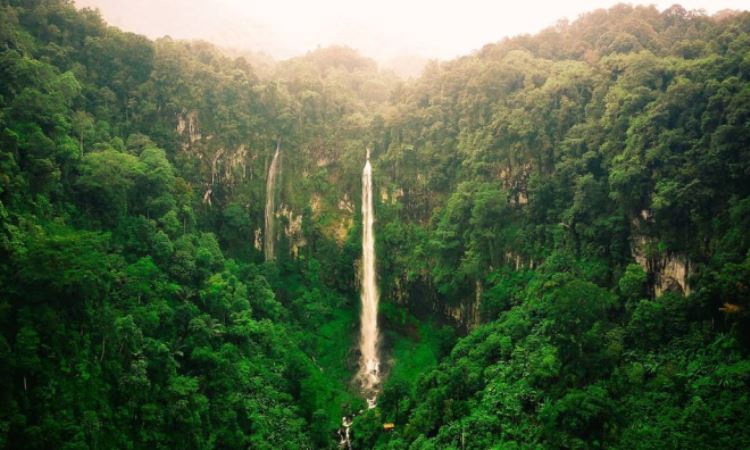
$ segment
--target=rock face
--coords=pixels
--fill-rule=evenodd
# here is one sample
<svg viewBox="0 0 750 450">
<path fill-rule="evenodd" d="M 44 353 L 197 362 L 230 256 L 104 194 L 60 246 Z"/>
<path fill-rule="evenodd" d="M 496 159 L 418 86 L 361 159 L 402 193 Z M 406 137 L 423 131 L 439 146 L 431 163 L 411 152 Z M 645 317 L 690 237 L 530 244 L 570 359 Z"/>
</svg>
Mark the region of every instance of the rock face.
<svg viewBox="0 0 750 450">
<path fill-rule="evenodd" d="M 691 264 L 689 259 L 686 255 L 679 253 L 660 251 L 656 239 L 647 235 L 645 229 L 652 219 L 652 214 L 648 210 L 644 210 L 632 221 L 631 240 L 631 251 L 635 260 L 644 270 L 648 274 L 649 286 L 654 296 L 659 296 L 666 292 L 675 292 L 685 295 L 689 295 L 691 291 L 688 281 L 691 271 Z"/>
<path fill-rule="evenodd" d="M 690 261 L 685 255 L 679 254 L 667 254 L 652 256 L 646 256 L 642 253 L 636 253 L 634 250 L 634 257 L 638 263 L 648 275 L 651 290 L 655 296 L 659 296 L 667 292 L 675 292 L 685 295 L 689 295 L 691 291 L 688 279 L 690 273 Z"/>
<path fill-rule="evenodd" d="M 527 184 L 532 172 L 532 166 L 529 162 L 515 167 L 508 166 L 499 170 L 498 177 L 501 183 L 502 187 L 510 193 L 510 203 L 519 206 L 528 204 Z"/>
<path fill-rule="evenodd" d="M 191 111 L 179 115 L 176 130 L 179 135 L 183 135 L 187 131 L 188 142 L 183 144 L 183 146 L 193 144 L 201 140 L 202 137 L 198 127 L 198 111 Z"/>
<path fill-rule="evenodd" d="M 654 289 L 656 296 L 658 296 L 665 292 L 671 291 L 689 295 L 691 291 L 687 279 L 690 272 L 690 261 L 685 255 L 669 255 L 656 261 L 656 264 L 652 265 L 655 274 Z"/>
<path fill-rule="evenodd" d="M 394 205 L 397 204 L 400 199 L 404 197 L 404 190 L 400 187 L 389 189 L 386 187 L 382 187 L 380 190 L 380 195 L 381 203 Z"/>
<path fill-rule="evenodd" d="M 306 242 L 302 226 L 303 218 L 302 214 L 296 215 L 292 209 L 286 205 L 282 204 L 280 209 L 276 214 L 277 217 L 283 219 L 284 229 L 284 234 L 289 244 L 289 253 L 295 258 L 299 256 L 300 249 L 306 245 Z"/>
<path fill-rule="evenodd" d="M 462 328 L 469 331 L 480 325 L 482 320 L 481 313 L 481 308 L 483 292 L 483 286 L 478 279 L 475 283 L 474 297 L 468 297 L 457 305 L 446 305 L 444 313 L 451 317 Z"/>
<path fill-rule="evenodd" d="M 262 232 L 261 228 L 256 228 L 255 232 L 254 233 L 254 248 L 258 251 L 262 251 L 263 247 L 263 239 Z"/>
<path fill-rule="evenodd" d="M 309 204 L 313 220 L 319 220 L 323 214 L 327 216 L 323 221 L 325 224 L 321 226 L 321 232 L 325 237 L 334 241 L 340 246 L 344 245 L 354 222 L 354 204 L 347 193 L 343 193 L 343 196 L 336 201 L 328 200 L 324 199 L 319 193 L 311 193 Z"/>
<path fill-rule="evenodd" d="M 456 303 L 450 303 L 438 294 L 431 282 L 429 275 L 425 273 L 414 279 L 407 280 L 405 275 L 392 279 L 390 289 L 385 295 L 391 302 L 408 307 L 411 313 L 421 320 L 425 320 L 437 318 L 437 320 L 449 323 L 458 329 L 468 332 L 482 323 L 481 311 L 484 288 L 480 282 L 476 282 L 471 293 Z"/>
<path fill-rule="evenodd" d="M 257 158 L 258 154 L 248 150 L 247 144 L 229 145 L 213 135 L 202 135 L 200 128 L 199 115 L 197 111 L 185 111 L 178 115 L 175 130 L 179 136 L 181 142 L 180 146 L 181 150 L 200 161 L 202 178 L 201 182 L 204 187 L 203 202 L 210 206 L 216 191 L 217 183 L 228 189 L 232 190 L 241 182 L 248 178 L 252 178 L 252 171 L 248 171 L 248 166 Z"/>
</svg>

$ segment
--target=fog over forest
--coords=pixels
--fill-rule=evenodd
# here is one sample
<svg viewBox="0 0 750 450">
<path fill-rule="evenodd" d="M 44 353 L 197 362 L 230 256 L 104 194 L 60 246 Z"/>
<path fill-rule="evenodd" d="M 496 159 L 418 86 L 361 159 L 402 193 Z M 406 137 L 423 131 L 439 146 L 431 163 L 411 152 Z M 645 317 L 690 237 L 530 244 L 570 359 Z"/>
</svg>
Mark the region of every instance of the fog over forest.
<svg viewBox="0 0 750 450">
<path fill-rule="evenodd" d="M 245 51 L 265 53 L 276 59 L 298 56 L 316 48 L 332 45 L 345 45 L 356 49 L 366 56 L 374 58 L 383 66 L 409 72 L 415 61 L 420 68 L 427 59 L 448 59 L 464 55 L 503 38 L 526 33 L 533 34 L 562 20 L 575 20 L 579 15 L 598 8 L 606 8 L 621 2 L 617 0 L 586 0 L 564 1 L 545 0 L 515 1 L 469 0 L 464 1 L 400 0 L 365 1 L 331 0 L 310 1 L 288 0 L 269 1 L 219 0 L 75 0 L 76 6 L 99 8 L 107 21 L 113 25 L 154 38 L 166 35 L 183 39 L 203 39 L 220 46 Z M 688 0 L 680 3 L 686 9 L 702 9 L 711 14 L 724 9 L 741 9 L 747 5 L 744 0 Z M 647 1 L 662 10 L 674 4 L 673 0 Z"/>
</svg>

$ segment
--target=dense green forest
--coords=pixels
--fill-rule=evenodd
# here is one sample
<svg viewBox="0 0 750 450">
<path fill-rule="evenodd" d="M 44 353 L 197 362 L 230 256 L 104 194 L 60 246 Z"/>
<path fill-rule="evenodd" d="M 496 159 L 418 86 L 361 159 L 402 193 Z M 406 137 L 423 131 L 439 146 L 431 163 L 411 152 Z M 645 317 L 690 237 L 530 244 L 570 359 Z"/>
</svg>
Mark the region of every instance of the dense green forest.
<svg viewBox="0 0 750 450">
<path fill-rule="evenodd" d="M 207 43 L 147 38 L 108 26 L 95 10 L 77 10 L 69 0 L 0 0 L 0 449 L 336 448 L 341 416 L 359 412 L 351 429 L 353 448 L 414 449 L 616 448 L 621 449 L 750 449 L 750 87 L 750 12 L 725 12 L 712 16 L 675 6 L 666 10 L 622 5 L 592 12 L 536 34 L 510 38 L 453 61 L 429 63 L 419 79 L 403 81 L 347 47 L 330 47 L 256 69 L 252 60 L 235 58 Z M 384 381 L 377 407 L 368 410 L 353 380 L 357 364 L 360 177 L 367 147 L 372 147 Z M 275 260 L 263 260 L 266 175 L 278 142 L 281 161 L 276 197 Z"/>
</svg>

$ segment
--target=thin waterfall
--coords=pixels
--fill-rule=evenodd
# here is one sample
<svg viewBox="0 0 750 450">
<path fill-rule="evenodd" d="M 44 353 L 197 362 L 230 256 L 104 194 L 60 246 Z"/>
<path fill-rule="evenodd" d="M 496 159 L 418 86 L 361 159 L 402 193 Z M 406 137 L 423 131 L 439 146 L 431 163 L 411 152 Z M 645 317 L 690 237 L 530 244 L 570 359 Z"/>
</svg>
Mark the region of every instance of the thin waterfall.
<svg viewBox="0 0 750 450">
<path fill-rule="evenodd" d="M 278 140 L 274 156 L 268 170 L 266 188 L 265 222 L 264 243 L 264 250 L 265 260 L 269 261 L 274 259 L 274 253 L 275 235 L 274 231 L 275 215 L 275 201 L 276 181 L 279 170 L 280 142 Z"/>
<path fill-rule="evenodd" d="M 361 310 L 360 359 L 358 376 L 362 389 L 370 408 L 374 407 L 380 383 L 380 361 L 378 352 L 379 334 L 377 321 L 379 296 L 376 279 L 375 238 L 373 228 L 374 221 L 372 175 L 372 170 L 369 158 L 371 150 L 367 149 L 367 158 L 362 177 L 362 226 L 363 230 L 362 239 Z"/>
</svg>

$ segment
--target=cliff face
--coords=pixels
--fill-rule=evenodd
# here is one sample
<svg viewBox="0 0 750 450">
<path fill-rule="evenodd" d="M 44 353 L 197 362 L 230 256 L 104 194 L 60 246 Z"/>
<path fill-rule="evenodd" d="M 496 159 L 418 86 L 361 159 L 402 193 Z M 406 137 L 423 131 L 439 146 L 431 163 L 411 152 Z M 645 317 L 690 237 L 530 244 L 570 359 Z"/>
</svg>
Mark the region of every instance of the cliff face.
<svg viewBox="0 0 750 450">
<path fill-rule="evenodd" d="M 689 295 L 691 291 L 688 281 L 691 271 L 691 262 L 687 255 L 680 253 L 670 252 L 659 249 L 658 240 L 647 234 L 647 230 L 653 219 L 648 210 L 643 210 L 639 216 L 632 220 L 631 235 L 631 248 L 632 256 L 648 275 L 649 289 L 653 296 L 659 296 L 666 292 L 675 292 L 685 295 Z"/>
<path fill-rule="evenodd" d="M 666 292 L 676 292 L 685 295 L 689 295 L 691 291 L 688 279 L 691 274 L 691 265 L 688 257 L 678 253 L 662 253 L 650 251 L 654 248 L 654 242 L 644 237 L 639 237 L 634 240 L 632 248 L 635 261 L 641 266 L 648 275 L 649 289 L 654 296 L 659 296 Z"/>
<path fill-rule="evenodd" d="M 457 301 L 449 301 L 438 293 L 429 276 L 425 274 L 414 279 L 409 279 L 404 275 L 395 277 L 388 283 L 389 287 L 383 294 L 383 298 L 398 305 L 408 308 L 409 312 L 421 320 L 434 320 L 440 323 L 447 323 L 463 333 L 467 333 L 482 323 L 481 308 L 484 289 L 480 281 L 474 283 L 472 291 L 463 296 Z"/>
<path fill-rule="evenodd" d="M 202 130 L 199 113 L 196 109 L 178 114 L 175 128 L 179 141 L 180 156 L 191 163 L 198 179 L 193 181 L 202 187 L 201 199 L 206 208 L 223 207 L 225 202 L 243 199 L 243 194 L 235 191 L 259 189 L 263 185 L 264 173 L 267 169 L 268 162 L 263 163 L 269 150 L 248 138 L 246 143 L 232 145 L 221 136 Z M 304 216 L 300 211 L 304 206 L 297 208 L 291 203 L 295 200 L 282 189 L 281 202 L 274 215 L 281 225 L 281 237 L 287 241 L 290 256 L 298 257 L 301 248 L 306 245 L 305 232 L 302 227 Z M 262 221 L 259 217 L 257 221 L 250 219 L 256 225 L 248 232 L 248 241 L 254 250 L 262 251 L 263 232 Z M 352 220 L 344 220 L 331 232 L 343 243 L 341 236 L 345 236 Z M 252 216 L 251 199 L 242 201 L 248 210 L 248 216 Z M 293 177 L 289 182 L 295 184 L 295 188 L 299 188 L 300 178 Z M 313 212 L 319 212 L 321 207 L 313 202 L 312 207 Z M 342 202 L 349 203 L 345 194 Z M 316 193 L 312 198 L 321 198 Z"/>
<path fill-rule="evenodd" d="M 683 255 L 668 255 L 657 260 L 651 265 L 652 271 L 655 277 L 654 284 L 655 295 L 658 296 L 667 291 L 673 291 L 681 293 L 685 295 L 689 295 L 691 291 L 688 281 L 688 277 L 691 273 L 691 268 L 689 259 Z"/>
<path fill-rule="evenodd" d="M 203 134 L 200 124 L 200 119 L 198 111 L 192 110 L 178 114 L 175 130 L 178 136 L 181 156 L 188 160 L 198 161 L 193 163 L 197 168 L 199 180 L 195 180 L 203 186 L 202 203 L 211 206 L 215 200 L 217 188 L 220 184 L 223 189 L 231 191 L 247 179 L 252 179 L 254 174 L 254 167 L 262 150 L 252 150 L 252 142 L 243 143 L 232 145 L 220 136 L 210 133 Z"/>
<path fill-rule="evenodd" d="M 481 310 L 483 291 L 482 281 L 476 280 L 474 288 L 474 296 L 468 296 L 456 306 L 446 305 L 442 312 L 450 317 L 464 330 L 469 331 L 482 323 Z"/>
</svg>

